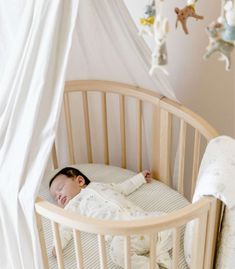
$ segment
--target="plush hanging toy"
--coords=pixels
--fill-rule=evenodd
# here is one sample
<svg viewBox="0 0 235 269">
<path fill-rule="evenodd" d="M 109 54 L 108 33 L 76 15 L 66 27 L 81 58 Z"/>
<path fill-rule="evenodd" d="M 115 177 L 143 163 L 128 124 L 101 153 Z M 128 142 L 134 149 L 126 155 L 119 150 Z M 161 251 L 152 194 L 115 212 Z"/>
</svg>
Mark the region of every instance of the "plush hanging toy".
<svg viewBox="0 0 235 269">
<path fill-rule="evenodd" d="M 233 51 L 234 45 L 233 43 L 223 40 L 221 36 L 221 33 L 223 29 L 223 25 L 220 23 L 216 22 L 212 22 L 206 29 L 209 36 L 209 44 L 207 48 L 206 47 L 207 51 L 202 58 L 207 59 L 213 54 L 213 53 L 218 52 L 220 53 L 222 57 L 221 56 L 220 60 L 225 60 L 225 68 L 228 72 L 231 66 L 231 52 Z"/>
<path fill-rule="evenodd" d="M 169 26 L 168 25 L 168 19 L 162 16 L 162 12 L 163 0 L 154 0 L 146 6 L 145 10 L 144 17 L 139 20 L 142 26 L 139 34 L 142 35 L 146 34 L 152 37 L 154 42 L 154 46 L 151 57 L 151 67 L 149 73 L 153 76 L 154 71 L 158 69 L 162 71 L 168 76 L 167 70 L 163 67 L 167 64 L 167 55 L 166 38 L 168 31 Z"/>
<path fill-rule="evenodd" d="M 231 1 L 227 1 L 227 2 L 224 6 L 224 15 L 225 19 L 223 23 L 224 25 L 224 29 L 222 33 L 222 38 L 227 41 L 234 41 L 235 39 L 235 4 Z"/>
<path fill-rule="evenodd" d="M 168 25 L 168 19 L 166 18 L 162 18 L 161 16 L 157 16 L 154 25 L 154 45 L 155 45 L 154 49 L 152 53 L 151 68 L 149 72 L 151 76 L 157 68 L 158 69 L 162 70 L 167 76 L 168 74 L 167 70 L 163 67 L 167 64 L 167 55 L 166 38 L 168 31 L 169 26 Z"/>
<path fill-rule="evenodd" d="M 202 58 L 207 59 L 216 52 L 219 52 L 221 57 L 218 59 L 225 61 L 225 67 L 226 71 L 229 71 L 231 67 L 231 54 L 234 48 L 235 32 L 234 34 L 235 28 L 235 12 L 232 1 L 222 0 L 221 16 L 216 21 L 207 26 L 206 30 L 209 37 L 209 44 L 206 49 L 207 51 Z"/>
<path fill-rule="evenodd" d="M 152 26 L 153 26 L 156 14 L 155 1 L 156 0 L 152 0 L 152 2 L 145 7 L 144 17 L 140 18 L 140 23 L 142 27 L 141 28 L 139 34 L 141 35 L 146 34 L 151 36 L 153 35 L 153 31 Z"/>
<path fill-rule="evenodd" d="M 175 13 L 177 14 L 176 27 L 177 29 L 178 23 L 179 22 L 180 22 L 185 33 L 186 34 L 190 33 L 188 32 L 187 23 L 187 19 L 190 17 L 194 18 L 197 20 L 202 20 L 203 18 L 203 16 L 201 16 L 196 13 L 195 6 L 196 0 L 188 0 L 188 2 L 186 6 L 182 9 L 179 9 L 177 6 L 175 9 Z"/>
</svg>

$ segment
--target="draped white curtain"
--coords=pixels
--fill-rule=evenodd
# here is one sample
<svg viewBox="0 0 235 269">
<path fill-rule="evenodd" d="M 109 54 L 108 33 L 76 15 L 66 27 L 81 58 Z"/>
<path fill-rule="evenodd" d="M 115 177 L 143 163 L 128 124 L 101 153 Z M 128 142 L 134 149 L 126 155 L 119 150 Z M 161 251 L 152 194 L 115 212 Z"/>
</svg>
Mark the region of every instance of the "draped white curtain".
<svg viewBox="0 0 235 269">
<path fill-rule="evenodd" d="M 61 104 L 65 74 L 69 52 L 72 41 L 72 36 L 78 9 L 78 0 L 65 1 L 61 0 L 56 1 L 46 0 L 13 0 L 5 1 L 1 0 L 0 5 L 0 32 L 1 36 L 0 47 L 1 76 L 0 81 L 0 240 L 1 244 L 0 259 L 0 269 L 25 269 L 42 268 L 40 261 L 35 226 L 34 213 L 34 202 L 48 158 L 55 135 Z"/>
<path fill-rule="evenodd" d="M 79 0 L 0 0 L 0 101 L 0 240 L 1 244 L 0 259 L 0 269 L 27 269 L 42 268 L 38 247 L 34 216 L 34 204 L 55 136 L 61 107 L 63 87 L 68 59 L 69 58 L 69 66 L 66 79 L 106 79 L 129 83 L 155 90 L 175 100 L 174 93 L 167 80 L 162 74 L 156 74 L 151 78 L 148 73 L 151 54 L 145 43 L 137 34 L 137 30 L 123 2 L 119 0 L 82 0 L 79 4 L 79 16 L 76 22 Z M 75 25 L 76 29 L 74 36 L 72 35 Z M 69 57 L 70 46 L 73 46 Z"/>
</svg>

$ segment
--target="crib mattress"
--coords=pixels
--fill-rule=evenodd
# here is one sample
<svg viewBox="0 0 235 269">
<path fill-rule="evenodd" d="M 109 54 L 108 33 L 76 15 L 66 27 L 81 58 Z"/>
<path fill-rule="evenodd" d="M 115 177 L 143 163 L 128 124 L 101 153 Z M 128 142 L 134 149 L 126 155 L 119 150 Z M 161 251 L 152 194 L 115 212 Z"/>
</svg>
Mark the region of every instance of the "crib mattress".
<svg viewBox="0 0 235 269">
<path fill-rule="evenodd" d="M 190 203 L 181 195 L 161 182 L 155 180 L 148 184 L 145 184 L 135 192 L 128 196 L 133 202 L 147 211 L 156 211 L 171 212 L 184 207 Z M 82 171 L 91 181 L 108 182 L 121 182 L 131 177 L 136 174 L 132 171 L 108 165 L 96 164 L 79 164 L 70 166 L 75 167 Z M 82 239 L 83 253 L 86 253 L 84 263 L 86 269 L 100 269 L 99 259 L 97 259 L 98 243 L 96 235 L 82 233 Z M 52 245 L 52 231 L 50 221 L 43 219 L 43 224 L 50 268 L 53 269 L 58 269 L 56 258 L 53 257 L 51 253 Z M 76 269 L 76 263 L 73 242 L 71 241 L 64 251 L 64 261 L 66 269 Z M 44 179 L 41 186 L 39 195 L 48 201 L 53 202 L 52 198 L 50 196 L 48 188 L 49 180 L 54 174 L 61 169 L 57 169 L 47 174 Z M 183 250 L 183 237 L 184 229 L 182 229 L 181 234 L 179 269 L 186 269 L 188 267 L 185 261 Z M 120 269 L 120 267 L 114 265 L 110 259 L 108 259 L 108 268 L 113 269 Z M 107 255 L 109 252 L 107 249 Z"/>
</svg>

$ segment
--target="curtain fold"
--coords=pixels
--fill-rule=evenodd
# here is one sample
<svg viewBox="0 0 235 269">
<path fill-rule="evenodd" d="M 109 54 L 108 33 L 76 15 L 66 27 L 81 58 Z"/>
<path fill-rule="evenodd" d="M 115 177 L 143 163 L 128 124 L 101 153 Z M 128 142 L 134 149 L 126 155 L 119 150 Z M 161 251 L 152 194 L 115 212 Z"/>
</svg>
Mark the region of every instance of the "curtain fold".
<svg viewBox="0 0 235 269">
<path fill-rule="evenodd" d="M 0 27 L 1 36 L 7 37 L 1 41 L 0 50 L 0 59 L 4 64 L 0 81 L 0 218 L 0 238 L 4 251 L 0 251 L 0 268 L 7 269 L 15 269 L 42 268 L 39 252 L 34 215 L 34 203 L 49 156 L 54 139 L 59 116 L 63 93 L 63 88 L 68 57 L 72 41 L 72 36 L 78 9 L 78 0 L 64 1 L 37 0 L 31 1 L 12 1 L 0 3 L 2 18 L 6 27 Z M 16 17 L 12 20 L 10 13 L 14 13 Z"/>
</svg>

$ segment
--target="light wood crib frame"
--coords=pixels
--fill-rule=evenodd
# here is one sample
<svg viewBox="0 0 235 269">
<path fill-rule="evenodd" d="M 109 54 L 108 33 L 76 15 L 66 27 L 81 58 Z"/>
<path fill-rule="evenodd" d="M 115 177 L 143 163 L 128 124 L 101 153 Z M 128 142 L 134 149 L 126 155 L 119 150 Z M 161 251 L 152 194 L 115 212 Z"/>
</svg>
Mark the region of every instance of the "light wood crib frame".
<svg viewBox="0 0 235 269">
<path fill-rule="evenodd" d="M 64 106 L 66 118 L 69 147 L 70 164 L 75 163 L 74 150 L 74 140 L 72 134 L 72 128 L 69 101 L 69 93 L 78 91 L 82 93 L 86 135 L 88 163 L 92 163 L 92 141 L 90 135 L 88 92 L 100 92 L 102 103 L 102 112 L 104 136 L 104 163 L 109 165 L 109 149 L 107 117 L 107 94 L 111 93 L 116 94 L 119 98 L 121 149 L 121 166 L 126 169 L 126 156 L 127 150 L 125 136 L 125 98 L 130 97 L 135 98 L 137 106 L 136 112 L 137 122 L 137 172 L 142 170 L 142 117 L 143 107 L 145 102 L 153 104 L 153 147 L 151 160 L 153 177 L 172 187 L 171 172 L 171 158 L 173 116 L 179 120 L 177 185 L 176 190 L 185 196 L 185 188 L 187 184 L 191 185 L 191 196 L 194 190 L 201 157 L 200 152 L 203 138 L 206 142 L 217 136 L 217 132 L 203 119 L 185 107 L 158 94 L 148 90 L 121 83 L 106 81 L 70 81 L 65 84 L 64 101 Z M 194 234 L 192 262 L 191 269 L 207 269 L 212 268 L 215 260 L 215 251 L 219 227 L 220 211 L 221 205 L 219 201 L 212 197 L 204 197 L 199 201 L 184 208 L 158 218 L 149 217 L 143 220 L 129 221 L 121 221 L 101 220 L 90 218 L 71 212 L 66 211 L 38 197 L 35 205 L 42 255 L 45 269 L 49 268 L 41 217 L 48 218 L 52 224 L 57 255 L 58 269 L 64 268 L 62 251 L 59 233 L 59 223 L 73 228 L 77 265 L 79 269 L 84 268 L 81 240 L 81 232 L 97 234 L 99 249 L 100 268 L 107 269 L 107 256 L 104 239 L 106 234 L 125 236 L 125 269 L 131 269 L 130 248 L 130 236 L 134 234 L 147 234 L 151 236 L 150 260 L 151 269 L 155 268 L 154 264 L 155 258 L 155 248 L 154 239 L 157 231 L 172 229 L 173 233 L 173 249 L 172 253 L 173 261 L 172 268 L 177 268 L 179 256 L 179 228 L 195 218 L 197 222 Z M 191 149 L 192 163 L 191 179 L 185 179 L 185 164 L 186 156 L 185 152 L 188 126 L 194 130 L 194 141 Z M 52 152 L 54 167 L 58 168 L 57 152 L 54 144 Z"/>
</svg>

